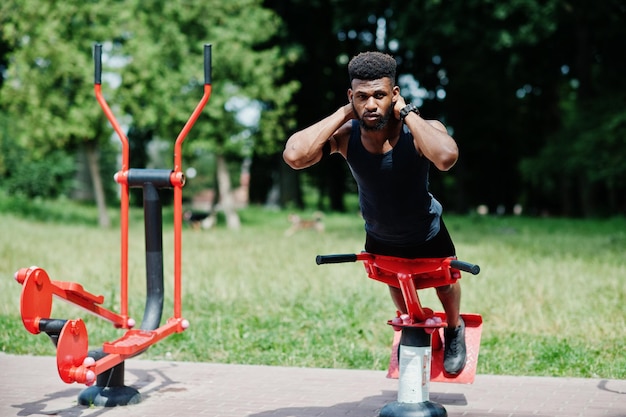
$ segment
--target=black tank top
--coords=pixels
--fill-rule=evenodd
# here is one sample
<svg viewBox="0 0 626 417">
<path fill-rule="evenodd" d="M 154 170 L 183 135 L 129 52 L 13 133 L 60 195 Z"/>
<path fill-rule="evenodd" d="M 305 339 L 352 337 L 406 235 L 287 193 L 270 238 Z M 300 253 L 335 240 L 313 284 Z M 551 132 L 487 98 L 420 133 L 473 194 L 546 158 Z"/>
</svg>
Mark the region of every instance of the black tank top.
<svg viewBox="0 0 626 417">
<path fill-rule="evenodd" d="M 414 145 L 412 136 L 405 124 L 395 147 L 384 154 L 370 154 L 362 144 L 359 123 L 354 120 L 347 150 L 347 161 L 358 186 L 360 207 L 365 223 L 365 231 L 373 238 L 387 244 L 400 246 L 423 243 L 436 235 L 439 231 L 442 206 L 428 191 L 430 160 L 419 155 Z"/>
</svg>

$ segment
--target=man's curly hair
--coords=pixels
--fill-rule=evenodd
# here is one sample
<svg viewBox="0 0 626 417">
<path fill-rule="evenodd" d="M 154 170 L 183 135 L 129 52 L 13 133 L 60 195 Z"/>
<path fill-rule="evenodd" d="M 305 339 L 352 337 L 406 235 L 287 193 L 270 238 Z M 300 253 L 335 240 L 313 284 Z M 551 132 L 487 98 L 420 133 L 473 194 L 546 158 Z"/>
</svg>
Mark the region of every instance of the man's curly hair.
<svg viewBox="0 0 626 417">
<path fill-rule="evenodd" d="M 397 65 L 395 59 L 391 56 L 387 54 L 379 52 L 363 52 L 353 57 L 348 64 L 348 68 L 350 83 L 354 79 L 366 80 L 367 81 L 375 80 L 387 77 L 395 82 L 396 70 Z"/>
</svg>

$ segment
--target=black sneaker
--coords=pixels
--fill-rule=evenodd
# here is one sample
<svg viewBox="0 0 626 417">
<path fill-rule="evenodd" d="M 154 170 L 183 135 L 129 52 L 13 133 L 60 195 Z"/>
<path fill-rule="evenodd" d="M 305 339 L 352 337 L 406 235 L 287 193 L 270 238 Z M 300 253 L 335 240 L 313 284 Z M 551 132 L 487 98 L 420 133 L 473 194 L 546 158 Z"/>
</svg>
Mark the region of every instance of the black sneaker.
<svg viewBox="0 0 626 417">
<path fill-rule="evenodd" d="M 448 374 L 455 375 L 461 372 L 465 366 L 466 358 L 465 328 L 465 324 L 462 318 L 459 318 L 460 322 L 459 327 L 452 329 L 446 328 L 444 332 L 445 345 L 444 352 L 444 369 Z"/>
</svg>

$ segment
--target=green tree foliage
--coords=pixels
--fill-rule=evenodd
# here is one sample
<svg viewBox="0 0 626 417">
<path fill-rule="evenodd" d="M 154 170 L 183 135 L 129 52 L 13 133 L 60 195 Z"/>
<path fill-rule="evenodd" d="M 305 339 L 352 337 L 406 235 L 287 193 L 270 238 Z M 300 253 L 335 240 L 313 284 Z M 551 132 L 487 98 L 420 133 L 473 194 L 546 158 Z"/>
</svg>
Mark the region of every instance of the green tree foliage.
<svg viewBox="0 0 626 417">
<path fill-rule="evenodd" d="M 201 175 L 189 182 L 190 188 L 219 187 L 220 206 L 227 212 L 228 225 L 234 227 L 238 226 L 230 196 L 230 174 L 239 173 L 233 166 L 254 155 L 275 154 L 281 150 L 286 130 L 293 125 L 291 97 L 300 84 L 295 81 L 285 81 L 284 68 L 297 60 L 297 55 L 292 48 L 279 48 L 275 42 L 281 33 L 282 21 L 273 11 L 264 8 L 259 0 L 208 1 L 192 0 L 181 2 L 156 0 L 133 2 L 133 16 L 138 24 L 118 43 L 121 51 L 130 58 L 122 71 L 122 82 L 115 99 L 132 119 L 133 128 L 141 132 L 146 132 L 172 144 L 201 96 L 203 80 L 202 62 L 203 44 L 212 44 L 212 92 L 209 104 L 198 120 L 183 148 L 187 166 L 194 166 Z"/>
<path fill-rule="evenodd" d="M 557 128 L 544 138 L 542 145 L 533 156 L 521 160 L 521 172 L 533 187 L 532 192 L 540 198 L 551 203 L 555 211 L 570 215 L 602 215 L 623 213 L 626 206 L 626 169 L 620 159 L 626 152 L 626 82 L 623 77 L 626 67 L 622 51 L 626 50 L 626 40 L 623 27 L 626 16 L 626 7 L 620 2 L 606 2 L 595 4 L 580 1 L 567 3 L 559 2 L 558 19 L 560 24 L 555 36 L 550 41 L 556 49 L 563 50 L 561 76 L 553 86 L 555 93 L 554 105 L 559 116 Z M 572 40 L 569 45 L 565 42 L 568 37 Z M 550 196 L 559 196 L 556 202 Z"/>
<path fill-rule="evenodd" d="M 624 212 L 626 194 L 624 169 L 619 157 L 625 150 L 626 64 L 622 57 L 626 44 L 623 27 L 626 11 L 623 1 L 611 0 L 594 3 L 582 0 L 489 0 L 359 1 L 318 0 L 148 1 L 130 0 L 42 2 L 31 0 L 8 0 L 0 4 L 0 67 L 4 76 L 0 85 L 0 109 L 5 115 L 1 132 L 10 147 L 21 147 L 28 159 L 43 160 L 57 148 L 70 152 L 85 144 L 107 144 L 111 131 L 92 95 L 92 48 L 96 41 L 105 45 L 104 91 L 119 118 L 130 126 L 131 146 L 143 165 L 142 147 L 156 136 L 172 144 L 202 93 L 202 44 L 213 43 L 213 96 L 183 148 L 187 162 L 206 161 L 208 153 L 235 157 L 264 155 L 265 170 L 279 171 L 279 150 L 290 132 L 329 114 L 345 101 L 347 59 L 360 51 L 376 49 L 392 53 L 398 59 L 400 76 L 409 76 L 402 86 L 421 107 L 425 117 L 440 119 L 449 126 L 461 149 L 461 160 L 451 172 L 431 175 L 434 190 L 449 210 L 464 212 L 478 204 L 511 206 L 518 202 L 538 212 L 545 210 L 558 214 L 587 215 Z M 330 158 L 303 175 L 330 197 L 332 209 L 343 209 L 342 194 L 353 187 L 342 160 Z M 0 157 L 0 174 L 6 177 L 17 170 L 9 160 L 17 151 Z M 260 112 L 259 124 L 241 117 L 243 110 Z M 283 202 L 302 199 L 297 192 L 284 193 Z M 298 185 L 296 176 L 283 176 L 280 183 Z"/>
<path fill-rule="evenodd" d="M 12 123 L 8 133 L 2 136 L 7 145 L 22 151 L 15 154 L 26 157 L 10 161 L 8 174 L 14 176 L 8 183 L 18 185 L 26 181 L 37 182 L 24 187 L 13 187 L 14 192 L 38 193 L 45 196 L 53 196 L 67 192 L 61 181 L 41 181 L 42 170 L 49 169 L 49 178 L 71 178 L 76 170 L 71 164 L 58 162 L 67 160 L 67 155 L 61 156 L 60 151 L 72 156 L 79 147 L 85 149 L 91 163 L 90 170 L 100 214 L 100 225 L 107 226 L 109 222 L 97 155 L 109 138 L 101 112 L 94 104 L 93 93 L 92 44 L 106 34 L 116 36 L 125 15 L 121 2 L 75 1 L 59 2 L 17 1 L 8 0 L 0 5 L 2 36 L 9 48 L 7 76 L 0 92 L 0 105 Z M 55 161 L 51 155 L 58 155 Z"/>
<path fill-rule="evenodd" d="M 262 7 L 258 0 L 208 1 L 190 0 L 182 2 L 155 0 L 133 2 L 135 24 L 120 42 L 123 54 L 129 58 L 122 72 L 122 82 L 115 99 L 132 118 L 132 124 L 139 129 L 150 129 L 155 136 L 174 141 L 202 94 L 203 75 L 202 68 L 203 43 L 212 43 L 212 93 L 209 105 L 192 132 L 193 140 L 186 143 L 184 149 L 187 155 L 208 150 L 212 152 L 242 154 L 253 150 L 258 153 L 276 152 L 280 148 L 285 129 L 289 126 L 290 99 L 298 83 L 281 83 L 284 67 L 298 58 L 294 53 L 285 53 L 271 43 L 281 26 L 281 21 L 275 13 Z M 257 124 L 248 125 L 237 117 L 239 108 L 236 104 L 258 109 L 261 114 Z M 249 141 L 241 140 L 244 130 L 251 130 L 244 137 Z"/>
<path fill-rule="evenodd" d="M 433 187 L 448 209 L 464 212 L 477 204 L 487 204 L 493 209 L 502 204 L 509 208 L 518 202 L 537 211 L 545 209 L 558 214 L 594 214 L 593 204 L 612 212 L 623 212 L 625 189 L 620 185 L 623 172 L 614 164 L 600 165 L 600 161 L 625 152 L 623 135 L 625 62 L 622 57 L 626 44 L 623 28 L 626 12 L 623 2 L 611 1 L 596 3 L 580 0 L 514 0 L 505 2 L 489 0 L 360 1 L 357 8 L 353 2 L 328 0 L 309 1 L 267 1 L 284 15 L 296 19 L 292 26 L 306 27 L 307 22 L 297 19 L 303 15 L 320 16 L 320 31 L 295 37 L 303 44 L 304 60 L 322 45 L 336 48 L 332 58 L 314 75 L 321 90 L 316 93 L 318 110 L 299 117 L 301 126 L 332 111 L 343 89 L 336 89 L 336 80 L 345 80 L 345 64 L 352 55 L 364 50 L 381 50 L 393 54 L 398 61 L 400 75 L 411 75 L 418 84 L 415 97 L 425 117 L 439 119 L 448 125 L 460 146 L 461 158 L 453 170 L 442 175 L 432 172 Z M 405 84 L 402 92 L 411 91 Z"/>
<path fill-rule="evenodd" d="M 367 15 L 361 5 L 354 7 L 354 2 L 327 0 L 304 1 L 300 0 L 266 0 L 265 3 L 279 14 L 285 22 L 289 36 L 281 39 L 283 49 L 296 48 L 301 50 L 301 57 L 295 65 L 289 68 L 288 78 L 301 80 L 301 87 L 293 98 L 297 105 L 296 116 L 299 128 L 309 125 L 326 116 L 347 102 L 347 90 L 349 86 L 346 65 L 347 61 L 341 57 L 356 52 L 357 48 L 351 48 L 339 39 L 338 34 L 342 22 L 348 22 L 345 26 L 352 27 Z M 304 179 L 303 184 L 310 183 L 319 190 L 320 197 L 317 203 L 319 209 L 329 209 L 335 211 L 345 211 L 344 194 L 349 191 L 355 192 L 354 183 L 348 172 L 345 162 L 335 155 L 302 172 L 295 173 L 283 163 L 281 158 L 270 160 L 270 166 L 275 170 L 280 166 L 281 190 L 282 204 L 303 207 L 300 179 Z"/>
<path fill-rule="evenodd" d="M 174 1 L 154 0 L 41 2 L 34 0 L 8 0 L 0 5 L 2 34 L 9 47 L 7 76 L 2 89 L 1 108 L 12 121 L 13 142 L 27 150 L 34 161 L 41 160 L 55 150 L 73 151 L 83 142 L 108 143 L 112 131 L 93 95 L 93 44 L 103 43 L 103 93 L 123 127 L 128 126 L 131 140 L 131 166 L 142 167 L 145 160 L 143 147 L 155 136 L 172 145 L 201 97 L 203 89 L 203 44 L 212 43 L 213 70 L 211 101 L 195 125 L 183 149 L 187 161 L 209 152 L 239 157 L 278 152 L 291 122 L 291 96 L 298 86 L 296 81 L 283 82 L 284 67 L 295 61 L 298 55 L 291 50 L 272 46 L 281 28 L 281 20 L 257 0 L 207 1 L 194 0 Z M 140 165 L 134 164 L 134 154 L 139 155 Z M 255 117 L 242 117 L 250 110 Z"/>
<path fill-rule="evenodd" d="M 40 159 L 53 150 L 63 148 L 72 149 L 80 141 L 102 138 L 102 117 L 98 107 L 94 106 L 92 48 L 94 41 L 109 33 L 116 26 L 113 17 L 123 12 L 118 3 L 72 1 L 60 2 L 18 1 L 9 0 L 2 3 L 0 10 L 3 37 L 10 45 L 8 76 L 1 93 L 2 106 L 11 117 L 16 129 L 16 140 L 31 151 L 33 158 Z"/>
</svg>

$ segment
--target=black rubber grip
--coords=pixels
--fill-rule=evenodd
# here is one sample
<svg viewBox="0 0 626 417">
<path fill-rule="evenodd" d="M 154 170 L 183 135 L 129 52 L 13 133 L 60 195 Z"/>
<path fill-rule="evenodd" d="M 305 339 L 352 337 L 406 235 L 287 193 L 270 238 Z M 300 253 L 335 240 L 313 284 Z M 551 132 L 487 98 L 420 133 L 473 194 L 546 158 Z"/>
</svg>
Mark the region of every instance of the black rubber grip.
<svg viewBox="0 0 626 417">
<path fill-rule="evenodd" d="M 316 265 L 327 264 L 343 263 L 352 262 L 357 262 L 357 254 L 334 254 L 332 255 L 318 255 L 316 258 Z"/>
<path fill-rule="evenodd" d="M 476 275 L 480 273 L 480 268 L 478 265 L 458 260 L 452 260 L 450 263 L 450 267 Z"/>
<path fill-rule="evenodd" d="M 94 61 L 95 65 L 94 68 L 94 84 L 100 85 L 101 83 L 101 77 L 102 67 L 101 63 L 102 53 L 102 45 L 100 44 L 95 44 L 94 49 Z"/>
<path fill-rule="evenodd" d="M 44 332 L 50 335 L 59 335 L 67 321 L 68 320 L 62 319 L 45 319 L 43 318 L 39 320 L 39 330 Z"/>
<path fill-rule="evenodd" d="M 211 84 L 212 80 L 212 48 L 211 44 L 204 44 L 204 74 L 205 84 Z"/>
<path fill-rule="evenodd" d="M 132 168 L 128 170 L 127 180 L 130 187 L 142 187 L 146 183 L 151 183 L 158 188 L 172 188 L 171 177 L 172 171 L 167 169 L 150 169 Z"/>
</svg>

